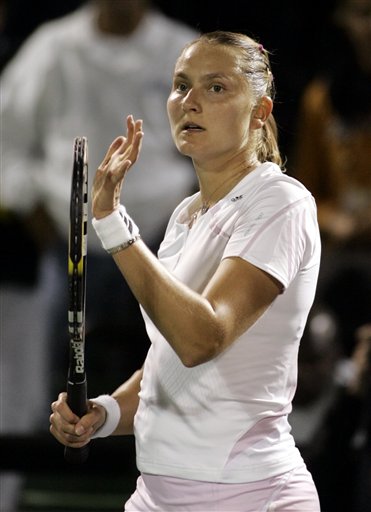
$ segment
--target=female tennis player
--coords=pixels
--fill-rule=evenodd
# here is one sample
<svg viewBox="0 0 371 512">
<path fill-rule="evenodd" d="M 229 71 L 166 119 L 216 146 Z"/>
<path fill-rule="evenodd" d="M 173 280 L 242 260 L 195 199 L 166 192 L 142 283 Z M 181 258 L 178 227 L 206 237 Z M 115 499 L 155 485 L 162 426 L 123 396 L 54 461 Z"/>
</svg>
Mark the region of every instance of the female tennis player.
<svg viewBox="0 0 371 512">
<path fill-rule="evenodd" d="M 120 201 L 125 175 L 139 155 L 143 134 L 141 121 L 128 116 L 126 136 L 114 140 L 96 174 L 92 195 L 93 224 L 104 248 L 111 254 L 141 306 L 151 344 L 144 366 L 110 396 L 102 395 L 90 401 L 88 413 L 80 419 L 67 406 L 64 392 L 52 405 L 51 432 L 64 446 L 82 447 L 94 437 L 135 433 L 139 477 L 136 490 L 124 506 L 127 512 L 233 511 L 318 512 L 320 508 L 316 488 L 291 435 L 288 419 L 297 379 L 297 358 L 300 340 L 315 293 L 320 257 L 320 243 L 314 198 L 299 182 L 283 173 L 272 112 L 274 86 L 267 50 L 242 33 L 215 32 L 202 35 L 186 46 L 176 63 L 172 87 L 167 106 L 173 138 L 179 151 L 192 159 L 199 182 L 199 191 L 182 202 L 173 213 L 157 258 L 146 246 L 135 223 Z"/>
</svg>

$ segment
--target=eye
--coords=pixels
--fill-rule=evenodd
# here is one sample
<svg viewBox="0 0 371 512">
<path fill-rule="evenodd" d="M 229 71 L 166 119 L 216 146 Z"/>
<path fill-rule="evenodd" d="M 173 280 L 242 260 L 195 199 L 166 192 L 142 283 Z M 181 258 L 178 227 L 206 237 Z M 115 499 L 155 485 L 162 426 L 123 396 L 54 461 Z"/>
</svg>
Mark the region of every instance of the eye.
<svg viewBox="0 0 371 512">
<path fill-rule="evenodd" d="M 187 86 L 184 82 L 180 82 L 180 83 L 175 84 L 175 89 L 180 92 L 184 92 L 187 91 Z"/>
<path fill-rule="evenodd" d="M 211 91 L 217 93 L 223 92 L 224 88 L 222 85 L 218 84 L 212 84 L 210 88 Z"/>
</svg>

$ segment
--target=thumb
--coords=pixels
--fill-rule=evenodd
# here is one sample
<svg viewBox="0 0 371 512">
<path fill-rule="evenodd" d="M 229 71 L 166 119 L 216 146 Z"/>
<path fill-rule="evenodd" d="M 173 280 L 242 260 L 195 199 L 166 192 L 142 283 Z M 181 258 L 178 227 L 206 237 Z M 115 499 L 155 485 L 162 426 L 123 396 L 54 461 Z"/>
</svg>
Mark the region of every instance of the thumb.
<svg viewBox="0 0 371 512">
<path fill-rule="evenodd" d="M 91 425 L 87 422 L 83 421 L 83 419 L 82 419 L 76 424 L 75 429 L 75 434 L 78 436 L 80 436 L 86 433 L 90 430 L 92 430 L 92 429 Z"/>
<path fill-rule="evenodd" d="M 93 431 L 93 427 L 97 420 L 95 414 L 91 411 L 90 411 L 85 415 L 76 423 L 75 428 L 75 434 L 79 436 Z"/>
<path fill-rule="evenodd" d="M 91 434 L 104 423 L 106 416 L 106 410 L 101 406 L 97 404 L 89 402 L 89 409 L 86 415 L 82 416 L 80 420 L 76 423 L 75 428 L 75 434 L 79 436 L 86 434 Z"/>
</svg>

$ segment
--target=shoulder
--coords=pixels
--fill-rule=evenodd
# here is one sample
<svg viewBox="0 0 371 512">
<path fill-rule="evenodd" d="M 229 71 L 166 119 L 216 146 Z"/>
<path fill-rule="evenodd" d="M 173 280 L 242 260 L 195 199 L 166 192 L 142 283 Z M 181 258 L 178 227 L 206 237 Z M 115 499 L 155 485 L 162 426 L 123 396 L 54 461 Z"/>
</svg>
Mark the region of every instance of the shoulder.
<svg viewBox="0 0 371 512">
<path fill-rule="evenodd" d="M 63 51 L 63 48 L 76 45 L 76 41 L 86 36 L 89 27 L 91 23 L 92 14 L 91 7 L 86 5 L 67 15 L 44 23 L 35 30 L 23 43 L 9 64 L 10 67 L 19 61 L 24 61 L 31 60 L 36 64 Z"/>
<path fill-rule="evenodd" d="M 91 25 L 93 18 L 93 12 L 91 6 L 85 5 L 64 16 L 47 22 L 43 24 L 35 31 L 31 37 L 36 38 L 61 39 L 59 38 L 69 35 L 75 39 L 77 37 L 81 37 L 81 33 L 76 31 L 84 29 Z"/>
<path fill-rule="evenodd" d="M 151 8 L 148 12 L 147 17 L 150 22 L 151 26 L 157 27 L 164 30 L 166 37 L 170 35 L 179 39 L 182 39 L 187 42 L 197 37 L 200 34 L 196 30 L 189 25 L 180 20 L 170 17 L 163 13 L 157 9 Z"/>
<path fill-rule="evenodd" d="M 251 175 L 250 179 L 246 180 L 244 184 L 248 202 L 264 201 L 274 202 L 281 206 L 288 205 L 304 198 L 311 197 L 311 193 L 301 182 L 285 173 L 275 164 L 270 162 L 266 162 L 258 167 Z"/>
<path fill-rule="evenodd" d="M 146 37 L 152 39 L 152 48 L 159 51 L 166 52 L 162 57 L 163 58 L 167 56 L 174 61 L 179 55 L 179 53 L 186 44 L 199 36 L 199 33 L 191 27 L 183 22 L 169 17 L 163 13 L 155 9 L 151 9 L 146 17 Z"/>
<path fill-rule="evenodd" d="M 64 16 L 47 22 L 38 27 L 25 42 L 26 45 L 36 44 L 55 43 L 63 45 L 74 44 L 78 40 L 86 37 L 86 35 L 91 28 L 94 14 L 91 6 L 87 4 Z"/>
</svg>

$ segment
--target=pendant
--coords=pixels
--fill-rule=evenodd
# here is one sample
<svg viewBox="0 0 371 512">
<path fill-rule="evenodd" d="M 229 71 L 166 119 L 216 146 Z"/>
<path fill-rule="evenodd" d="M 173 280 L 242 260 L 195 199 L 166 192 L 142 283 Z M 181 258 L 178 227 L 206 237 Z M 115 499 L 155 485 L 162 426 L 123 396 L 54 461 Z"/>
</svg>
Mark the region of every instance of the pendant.
<svg viewBox="0 0 371 512">
<path fill-rule="evenodd" d="M 190 230 L 196 221 L 199 216 L 203 216 L 209 209 L 209 205 L 205 204 L 206 205 L 203 205 L 193 213 L 191 217 L 188 225 Z"/>
<path fill-rule="evenodd" d="M 205 204 L 206 205 L 202 205 L 201 209 L 200 212 L 201 210 L 201 215 L 204 215 L 209 209 L 209 205 Z"/>
</svg>

